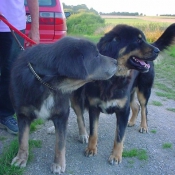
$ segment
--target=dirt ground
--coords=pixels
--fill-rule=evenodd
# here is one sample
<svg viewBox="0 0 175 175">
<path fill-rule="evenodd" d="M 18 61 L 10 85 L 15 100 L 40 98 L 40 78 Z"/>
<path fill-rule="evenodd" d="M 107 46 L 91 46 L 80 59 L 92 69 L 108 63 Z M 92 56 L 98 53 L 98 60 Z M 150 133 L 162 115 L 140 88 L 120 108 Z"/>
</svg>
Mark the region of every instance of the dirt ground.
<svg viewBox="0 0 175 175">
<path fill-rule="evenodd" d="M 108 158 L 112 149 L 115 132 L 116 119 L 114 115 L 101 114 L 99 123 L 98 154 L 93 157 L 84 157 L 84 150 L 87 145 L 83 144 L 78 141 L 78 130 L 75 113 L 71 110 L 69 121 L 66 150 L 66 170 L 64 175 L 137 175 L 175 175 L 175 113 L 167 110 L 166 108 L 175 108 L 175 100 L 167 100 L 166 98 L 158 97 L 155 94 L 156 89 L 153 89 L 148 108 L 148 116 L 149 132 L 144 134 L 139 133 L 138 131 L 140 123 L 140 114 L 134 127 L 128 127 L 126 130 L 126 136 L 124 144 L 124 150 L 138 149 L 142 149 L 146 150 L 148 156 L 148 160 L 140 160 L 136 157 L 130 158 L 123 158 L 122 163 L 118 165 L 113 166 L 108 163 Z M 24 175 L 51 175 L 50 167 L 54 158 L 54 153 L 55 135 L 50 135 L 46 133 L 47 127 L 52 126 L 52 122 L 46 122 L 40 129 L 30 135 L 30 139 L 42 140 L 42 148 L 37 148 L 33 149 L 33 160 L 27 164 Z M 14 137 L 3 130 L 0 130 L 0 135 L 8 138 L 4 141 L 0 141 L 0 154 L 2 153 L 3 149 Z M 157 106 L 151 105 L 152 101 L 160 101 L 164 106 Z M 162 146 L 164 143 L 168 143 L 172 144 L 172 148 L 163 149 Z M 88 126 L 88 117 L 86 113 L 85 117 L 86 121 L 86 126 Z M 152 129 L 156 131 L 156 133 L 151 133 Z"/>
</svg>

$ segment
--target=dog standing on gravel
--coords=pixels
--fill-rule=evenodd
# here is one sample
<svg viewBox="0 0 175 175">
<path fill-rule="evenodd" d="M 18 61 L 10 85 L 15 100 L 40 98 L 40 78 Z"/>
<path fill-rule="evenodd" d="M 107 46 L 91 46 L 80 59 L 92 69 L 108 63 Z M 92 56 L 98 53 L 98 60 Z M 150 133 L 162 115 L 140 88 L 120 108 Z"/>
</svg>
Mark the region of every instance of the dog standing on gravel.
<svg viewBox="0 0 175 175">
<path fill-rule="evenodd" d="M 87 40 L 70 37 L 65 37 L 55 43 L 51 44 L 40 44 L 32 47 L 24 51 L 19 57 L 15 63 L 12 70 L 11 77 L 10 91 L 13 104 L 17 115 L 19 130 L 19 148 L 17 156 L 12 161 L 12 165 L 21 167 L 25 167 L 28 159 L 28 142 L 30 126 L 31 122 L 36 118 L 51 119 L 53 122 L 56 129 L 56 135 L 55 156 L 53 165 L 50 167 L 53 173 L 60 173 L 65 171 L 66 164 L 65 157 L 66 134 L 70 103 L 69 101 L 71 92 L 77 89 L 87 83 L 96 80 L 106 80 L 113 76 L 117 69 L 117 61 L 112 58 L 101 55 L 95 45 Z"/>
<path fill-rule="evenodd" d="M 97 45 L 101 54 L 115 58 L 118 62 L 118 70 L 114 76 L 108 80 L 104 81 L 98 81 L 87 84 L 84 86 L 73 92 L 71 100 L 72 107 L 77 115 L 80 142 L 87 143 L 89 138 L 88 146 L 85 152 L 87 156 L 97 154 L 97 137 L 98 121 L 100 112 L 109 114 L 111 113 L 115 113 L 117 118 L 116 133 L 113 150 L 108 162 L 113 164 L 120 163 L 122 159 L 123 141 L 125 131 L 128 121 L 130 106 L 132 110 L 132 116 L 128 125 L 133 125 L 137 116 L 139 111 L 139 107 L 134 97 L 134 95 L 137 90 L 139 102 L 141 107 L 141 125 L 140 132 L 146 131 L 146 113 L 147 103 L 150 96 L 152 86 L 154 78 L 154 69 L 153 60 L 158 56 L 159 50 L 162 51 L 175 42 L 175 24 L 171 24 L 165 31 L 158 40 L 151 44 L 151 45 L 147 43 L 143 32 L 133 27 L 125 25 L 118 25 L 115 27 L 103 37 L 101 39 Z M 88 135 L 85 126 L 83 115 L 85 108 L 89 109 L 90 127 L 90 138 Z M 48 133 L 54 133 L 54 127 L 48 128 Z"/>
<path fill-rule="evenodd" d="M 141 71 L 136 78 L 134 85 L 133 91 L 132 92 L 131 107 L 132 111 L 132 115 L 128 123 L 128 126 L 134 126 L 139 112 L 140 107 L 141 105 L 141 122 L 139 130 L 142 133 L 148 132 L 147 115 L 148 112 L 147 107 L 148 101 L 150 97 L 151 93 L 151 91 L 154 80 L 155 73 L 154 68 L 154 64 L 152 61 L 148 61 L 148 63 L 150 66 L 149 71 L 145 73 L 141 73 Z M 153 45 L 157 46 L 161 51 L 167 49 L 169 45 L 175 44 L 175 22 L 168 27 L 162 35 Z M 134 97 L 136 93 L 140 104 L 140 106 L 138 105 L 136 100 Z"/>
<path fill-rule="evenodd" d="M 101 54 L 111 57 L 117 60 L 118 64 L 118 69 L 113 77 L 107 80 L 91 82 L 73 92 L 73 95 L 71 99 L 71 104 L 77 116 L 80 137 L 84 143 L 88 141 L 88 146 L 85 151 L 85 155 L 89 156 L 97 154 L 98 125 L 98 123 L 100 112 L 108 114 L 116 114 L 117 121 L 116 126 L 114 144 L 109 160 L 110 164 L 116 164 L 120 163 L 122 159 L 123 145 L 125 132 L 128 122 L 130 111 L 130 101 L 132 110 L 137 113 L 136 109 L 137 109 L 136 103 L 133 102 L 134 91 L 138 86 L 138 98 L 142 108 L 142 116 L 150 94 L 148 93 L 144 93 L 144 89 L 150 89 L 152 84 L 146 83 L 153 80 L 152 79 L 153 60 L 155 60 L 160 52 L 172 44 L 175 38 L 175 25 L 173 24 L 168 28 L 156 42 L 149 44 L 146 40 L 145 36 L 142 31 L 134 27 L 126 25 L 118 25 L 102 37 L 97 45 L 98 48 Z M 90 132 L 89 139 L 86 130 L 83 117 L 84 109 L 88 109 L 89 113 Z"/>
</svg>

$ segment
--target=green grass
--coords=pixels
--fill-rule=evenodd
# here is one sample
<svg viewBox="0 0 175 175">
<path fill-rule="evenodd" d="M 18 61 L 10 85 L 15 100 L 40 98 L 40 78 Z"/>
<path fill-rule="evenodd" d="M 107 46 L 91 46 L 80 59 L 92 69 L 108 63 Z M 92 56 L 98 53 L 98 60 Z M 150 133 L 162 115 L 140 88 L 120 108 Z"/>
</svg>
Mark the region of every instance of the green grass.
<svg viewBox="0 0 175 175">
<path fill-rule="evenodd" d="M 138 151 L 138 155 L 137 156 L 139 160 L 147 160 L 148 158 L 148 156 L 146 150 L 141 149 L 141 150 Z"/>
<path fill-rule="evenodd" d="M 139 28 L 141 30 L 142 30 L 146 37 L 149 42 L 153 42 L 158 39 L 163 32 L 171 23 L 161 22 L 150 21 L 148 17 L 137 17 L 133 18 L 129 17 L 125 18 L 120 17 L 116 18 L 118 17 L 114 18 L 106 18 L 105 21 L 106 26 L 104 28 L 105 32 L 107 32 L 112 29 L 115 25 L 120 24 L 125 24 L 133 26 Z M 158 18 L 157 16 L 156 20 Z"/>
<path fill-rule="evenodd" d="M 16 156 L 18 149 L 18 143 L 17 139 L 16 139 L 12 141 L 10 145 L 3 150 L 3 152 L 0 157 L 0 175 L 22 175 L 24 171 L 24 168 L 14 167 L 16 166 L 11 166 L 11 162 L 14 157 Z M 31 150 L 34 148 L 40 148 L 42 143 L 40 142 L 42 141 L 36 140 L 30 140 L 29 143 L 29 162 L 32 158 Z"/>
<path fill-rule="evenodd" d="M 175 46 L 172 46 L 174 47 L 170 47 L 172 48 L 167 51 L 168 53 L 171 57 L 175 57 Z"/>
<path fill-rule="evenodd" d="M 175 94 L 163 92 L 155 92 L 157 96 L 164 97 L 168 99 L 172 99 L 175 100 Z"/>
<path fill-rule="evenodd" d="M 129 18 L 105 18 L 105 24 L 115 24 L 113 25 L 120 24 L 130 24 L 134 25 L 135 24 L 142 23 L 143 24 L 148 23 L 148 21 L 140 19 L 135 18 L 131 18 L 127 17 Z"/>
<path fill-rule="evenodd" d="M 89 40 L 95 43 L 95 44 L 99 42 L 99 39 L 103 36 L 101 35 L 79 35 L 75 34 L 77 35 L 73 34 L 68 34 L 68 36 L 77 37 L 84 38 Z"/>
<path fill-rule="evenodd" d="M 128 157 L 133 158 L 131 157 L 136 157 L 140 160 L 147 160 L 148 158 L 148 156 L 146 150 L 140 149 L 132 149 L 128 151 L 124 150 L 122 156 L 124 157 Z"/>
<path fill-rule="evenodd" d="M 95 43 L 98 43 L 100 39 L 102 36 L 103 35 L 96 35 L 92 36 L 84 35 L 85 38 L 90 40 L 91 41 Z"/>
<path fill-rule="evenodd" d="M 158 89 L 162 91 L 163 92 L 156 92 L 156 95 L 162 97 L 166 97 L 164 98 L 175 100 L 175 77 L 174 79 L 175 71 L 175 46 L 171 47 L 170 47 L 168 51 L 167 50 L 165 56 L 159 61 L 155 65 L 155 73 L 156 73 L 154 86 Z M 167 57 L 166 55 L 167 53 Z"/>
<path fill-rule="evenodd" d="M 162 106 L 162 103 L 157 101 L 152 101 L 152 105 L 158 106 Z"/>
<path fill-rule="evenodd" d="M 44 121 L 43 120 L 39 118 L 39 119 L 34 120 L 31 124 L 30 127 L 30 132 L 34 132 L 35 131 L 43 124 L 44 124 Z M 14 117 L 17 119 L 17 117 L 15 113 Z"/>
<path fill-rule="evenodd" d="M 163 149 L 172 148 L 172 144 L 170 143 L 164 143 L 162 146 Z"/>
<path fill-rule="evenodd" d="M 29 140 L 29 156 L 28 161 L 31 161 L 32 160 L 34 155 L 32 153 L 32 149 L 35 148 L 41 148 L 42 146 L 42 141 L 40 140 Z"/>
<path fill-rule="evenodd" d="M 165 108 L 169 111 L 175 112 L 175 108 Z"/>
<path fill-rule="evenodd" d="M 17 139 L 16 139 L 12 141 L 7 148 L 5 148 L 1 156 L 0 157 L 0 175 L 22 175 L 24 171 L 24 167 L 23 169 L 13 166 L 10 165 L 12 160 L 16 155 L 18 150 L 18 143 Z M 38 140 L 29 140 L 29 156 L 28 161 L 32 160 L 33 156 L 33 154 L 31 154 L 31 150 L 34 148 L 40 148 L 42 143 Z M 33 122 L 32 123 L 30 127 L 30 131 L 33 132 L 37 130 L 44 122 L 42 119 L 38 119 Z M 5 137 L 1 136 L 0 139 L 0 141 L 2 141 L 6 139 Z"/>
<path fill-rule="evenodd" d="M 30 132 L 33 132 L 37 130 L 44 122 L 42 119 L 37 119 L 33 121 L 30 126 Z"/>
<path fill-rule="evenodd" d="M 73 14 L 68 18 L 67 23 L 68 33 L 71 34 L 76 34 L 89 35 L 94 34 L 97 29 L 105 26 L 105 20 L 103 19 L 98 15 L 93 13 L 89 13 L 83 12 L 85 13 L 81 12 L 83 13 Z"/>
<path fill-rule="evenodd" d="M 171 88 L 167 87 L 167 85 L 160 82 L 155 82 L 154 86 L 159 89 L 168 93 L 175 93 L 175 91 Z"/>
<path fill-rule="evenodd" d="M 129 18 L 131 17 L 125 18 L 121 18 L 122 17 L 118 18 L 105 18 L 105 24 L 115 24 L 113 25 L 120 24 L 126 24 L 138 27 L 138 28 L 140 27 L 144 30 L 142 31 L 147 30 L 143 28 L 145 27 L 146 29 L 146 27 L 150 29 L 156 29 L 162 27 L 164 28 L 170 25 L 170 23 L 158 22 L 150 21 L 149 19 L 147 20 L 139 18 Z"/>
<path fill-rule="evenodd" d="M 152 132 L 150 133 L 154 133 L 154 135 L 157 131 L 154 129 L 150 131 Z"/>
<path fill-rule="evenodd" d="M 163 57 L 156 65 L 155 63 L 155 72 L 156 74 L 155 85 L 162 90 L 168 93 L 169 94 L 175 94 L 175 78 L 174 79 L 175 71 L 175 46 L 170 48 L 169 49 L 166 53 L 170 56 L 167 56 Z M 175 95 L 174 95 L 173 99 L 175 99 Z"/>
</svg>

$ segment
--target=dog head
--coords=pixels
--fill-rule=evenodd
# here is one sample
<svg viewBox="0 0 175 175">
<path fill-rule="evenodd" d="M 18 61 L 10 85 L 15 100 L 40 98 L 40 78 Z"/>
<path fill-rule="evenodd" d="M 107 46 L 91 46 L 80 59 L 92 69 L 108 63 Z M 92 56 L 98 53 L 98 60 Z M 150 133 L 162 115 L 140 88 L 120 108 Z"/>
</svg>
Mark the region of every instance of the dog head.
<svg viewBox="0 0 175 175">
<path fill-rule="evenodd" d="M 55 46 L 60 49 L 58 50 L 56 54 L 55 59 L 55 64 L 57 68 L 58 72 L 61 76 L 65 76 L 69 78 L 85 80 L 89 81 L 98 80 L 104 80 L 108 79 L 114 75 L 117 69 L 117 61 L 114 59 L 107 56 L 104 56 L 100 54 L 95 44 L 85 39 L 76 38 L 70 37 L 65 37 L 61 39 L 61 40 L 57 42 Z"/>
<path fill-rule="evenodd" d="M 117 70 L 117 61 L 114 59 L 107 56 L 104 56 L 100 54 L 95 44 L 85 39 L 82 39 L 70 37 L 65 37 L 52 44 L 39 44 L 27 49 L 20 55 L 18 63 L 22 64 L 20 60 L 24 60 L 22 61 L 25 65 L 27 61 L 27 71 L 34 74 L 34 76 L 30 76 L 33 80 L 34 81 L 38 79 L 41 83 L 47 86 L 52 89 L 59 89 L 63 92 L 71 92 L 84 85 L 85 83 L 96 80 L 105 80 L 110 78 L 114 75 Z M 27 74 L 27 78 L 29 76 L 28 72 Z"/>
<path fill-rule="evenodd" d="M 127 75 L 127 72 L 132 69 L 139 70 L 137 71 L 144 72 L 148 72 L 150 67 L 150 65 L 146 62 L 155 60 L 159 53 L 159 49 L 148 43 L 142 31 L 134 27 L 126 25 L 117 25 L 109 32 L 103 37 L 101 39 L 97 45 L 99 50 L 101 54 L 108 56 L 109 56 L 118 60 L 118 72 L 115 74 L 120 74 L 120 71 L 125 73 L 122 75 Z"/>
</svg>

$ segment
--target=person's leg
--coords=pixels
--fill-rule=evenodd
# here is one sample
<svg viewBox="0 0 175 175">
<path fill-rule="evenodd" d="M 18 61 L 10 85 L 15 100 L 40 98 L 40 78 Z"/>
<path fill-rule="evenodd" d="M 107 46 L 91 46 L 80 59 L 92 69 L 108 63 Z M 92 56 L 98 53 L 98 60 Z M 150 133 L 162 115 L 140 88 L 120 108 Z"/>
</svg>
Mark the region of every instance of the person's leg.
<svg viewBox="0 0 175 175">
<path fill-rule="evenodd" d="M 9 89 L 10 75 L 10 71 L 13 63 L 17 57 L 21 50 L 17 43 L 10 32 L 2 32 L 4 33 L 0 33 L 0 79 L 0 126 L 1 128 L 5 128 L 10 132 L 16 134 L 18 133 L 18 128 L 16 120 L 13 116 L 15 112 L 14 111 L 9 95 Z M 21 37 L 17 36 L 21 44 L 24 45 L 24 41 Z"/>
</svg>

